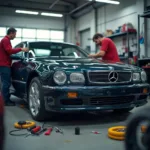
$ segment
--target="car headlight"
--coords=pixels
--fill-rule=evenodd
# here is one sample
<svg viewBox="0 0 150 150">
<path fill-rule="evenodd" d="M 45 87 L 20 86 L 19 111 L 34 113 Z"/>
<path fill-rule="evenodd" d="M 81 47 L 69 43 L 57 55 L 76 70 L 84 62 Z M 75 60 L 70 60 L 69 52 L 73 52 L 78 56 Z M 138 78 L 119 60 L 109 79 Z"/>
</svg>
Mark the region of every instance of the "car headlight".
<svg viewBox="0 0 150 150">
<path fill-rule="evenodd" d="M 85 81 L 84 75 L 81 73 L 71 73 L 70 76 L 70 81 L 73 83 L 84 83 Z"/>
<path fill-rule="evenodd" d="M 140 81 L 140 73 L 133 73 L 133 81 Z"/>
<path fill-rule="evenodd" d="M 144 83 L 147 79 L 147 75 L 145 71 L 142 71 L 141 74 L 141 79 Z"/>
<path fill-rule="evenodd" d="M 66 76 L 65 72 L 61 71 L 56 71 L 54 74 L 53 78 L 55 83 L 59 85 L 61 85 L 65 84 L 66 80 L 67 80 L 67 76 Z"/>
</svg>

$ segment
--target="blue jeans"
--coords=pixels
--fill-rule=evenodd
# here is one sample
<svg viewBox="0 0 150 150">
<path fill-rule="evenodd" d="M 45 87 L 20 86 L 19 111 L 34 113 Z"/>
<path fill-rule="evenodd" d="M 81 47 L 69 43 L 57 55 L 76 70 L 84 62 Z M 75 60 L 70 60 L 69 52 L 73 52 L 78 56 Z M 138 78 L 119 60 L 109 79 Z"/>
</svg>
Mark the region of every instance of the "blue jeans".
<svg viewBox="0 0 150 150">
<path fill-rule="evenodd" d="M 6 67 L 0 66 L 0 70 L 1 84 L 1 91 L 3 98 L 5 102 L 9 102 L 10 100 L 10 93 L 11 79 L 11 69 L 8 67 Z"/>
</svg>

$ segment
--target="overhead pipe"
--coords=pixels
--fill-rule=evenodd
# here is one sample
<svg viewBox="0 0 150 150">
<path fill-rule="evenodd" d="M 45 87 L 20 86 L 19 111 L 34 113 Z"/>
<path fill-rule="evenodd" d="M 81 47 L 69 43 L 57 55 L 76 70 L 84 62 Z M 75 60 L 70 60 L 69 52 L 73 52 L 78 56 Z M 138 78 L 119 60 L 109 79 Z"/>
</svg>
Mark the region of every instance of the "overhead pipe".
<svg viewBox="0 0 150 150">
<path fill-rule="evenodd" d="M 80 10 L 82 10 L 87 7 L 95 3 L 95 1 L 91 1 L 89 2 L 88 2 L 76 8 L 70 12 L 69 11 L 69 15 L 71 15 L 76 12 Z"/>
<path fill-rule="evenodd" d="M 71 18 L 75 19 L 88 13 L 94 9 L 92 8 L 96 9 L 100 7 L 105 5 L 106 4 L 98 3 L 94 3 L 91 5 L 86 7 L 86 8 L 79 10 L 81 11 L 76 12 L 70 16 L 73 17 Z"/>
<path fill-rule="evenodd" d="M 60 0 L 55 0 L 49 7 L 50 11 Z"/>
</svg>

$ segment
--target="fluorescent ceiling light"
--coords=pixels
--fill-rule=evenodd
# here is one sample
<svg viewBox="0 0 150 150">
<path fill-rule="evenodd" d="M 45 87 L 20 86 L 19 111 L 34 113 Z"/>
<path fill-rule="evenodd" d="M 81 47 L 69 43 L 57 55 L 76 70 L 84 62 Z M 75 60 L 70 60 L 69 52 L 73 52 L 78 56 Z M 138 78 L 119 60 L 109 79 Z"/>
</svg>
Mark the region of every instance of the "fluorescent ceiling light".
<svg viewBox="0 0 150 150">
<path fill-rule="evenodd" d="M 121 3 L 119 1 L 107 0 L 95 0 L 96 2 L 100 2 L 112 4 L 117 4 L 117 5 Z M 93 1 L 91 0 L 90 0 L 88 1 Z"/>
<path fill-rule="evenodd" d="M 45 12 L 41 13 L 41 15 L 46 16 L 58 17 L 62 17 L 64 15 L 60 14 L 50 13 L 43 13 Z"/>
<path fill-rule="evenodd" d="M 19 10 L 14 11 L 17 13 L 30 14 L 34 15 L 38 15 L 38 12 L 31 11 Z"/>
</svg>

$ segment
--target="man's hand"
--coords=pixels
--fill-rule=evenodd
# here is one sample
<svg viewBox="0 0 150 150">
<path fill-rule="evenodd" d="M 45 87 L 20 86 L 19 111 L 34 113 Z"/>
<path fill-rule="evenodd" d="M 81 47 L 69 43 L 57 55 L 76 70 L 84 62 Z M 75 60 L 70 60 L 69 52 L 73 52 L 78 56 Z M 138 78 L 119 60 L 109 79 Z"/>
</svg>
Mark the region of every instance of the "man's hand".
<svg viewBox="0 0 150 150">
<path fill-rule="evenodd" d="M 89 58 L 94 58 L 95 55 L 93 54 L 88 55 Z"/>
<path fill-rule="evenodd" d="M 105 55 L 105 51 L 101 50 L 101 51 L 95 54 L 91 54 L 87 57 L 94 58 L 100 58 L 104 56 Z"/>
<path fill-rule="evenodd" d="M 29 52 L 29 48 L 22 48 L 21 50 L 24 52 Z"/>
</svg>

